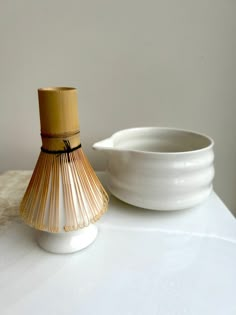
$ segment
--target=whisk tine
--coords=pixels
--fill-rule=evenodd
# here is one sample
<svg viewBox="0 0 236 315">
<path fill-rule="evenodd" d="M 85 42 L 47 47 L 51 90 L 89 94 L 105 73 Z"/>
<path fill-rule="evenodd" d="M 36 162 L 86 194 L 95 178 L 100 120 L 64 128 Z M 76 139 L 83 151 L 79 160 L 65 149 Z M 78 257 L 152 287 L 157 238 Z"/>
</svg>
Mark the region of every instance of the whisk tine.
<svg viewBox="0 0 236 315">
<path fill-rule="evenodd" d="M 58 157 L 41 152 L 39 159 L 40 166 L 36 167 L 25 195 L 21 204 L 20 211 L 23 218 L 27 223 L 37 229 L 44 230 L 51 232 L 57 232 L 62 228 L 66 231 L 76 230 L 80 228 L 86 227 L 91 223 L 97 221 L 107 208 L 108 201 L 108 197 L 102 186 L 96 178 L 96 174 L 87 167 L 86 159 L 81 148 L 76 152 L 69 153 L 70 162 L 68 164 L 68 154 L 62 154 Z M 65 223 L 61 228 L 60 224 L 60 208 L 64 208 Z M 60 204 L 59 196 L 60 194 L 60 180 L 62 185 L 63 194 L 62 198 L 63 204 Z M 37 189 L 37 194 L 33 191 Z"/>
<path fill-rule="evenodd" d="M 74 163 L 72 164 L 73 174 L 76 190 L 77 198 L 79 206 L 80 204 L 79 221 L 79 227 L 86 226 L 89 224 L 89 216 L 86 210 L 86 204 L 85 204 L 82 191 L 83 191 L 81 183 L 79 176 L 80 172 L 79 173 L 79 168 L 76 168 L 76 159 L 75 152 L 72 153 L 72 158 Z M 93 211 L 92 208 L 91 211 Z"/>
</svg>

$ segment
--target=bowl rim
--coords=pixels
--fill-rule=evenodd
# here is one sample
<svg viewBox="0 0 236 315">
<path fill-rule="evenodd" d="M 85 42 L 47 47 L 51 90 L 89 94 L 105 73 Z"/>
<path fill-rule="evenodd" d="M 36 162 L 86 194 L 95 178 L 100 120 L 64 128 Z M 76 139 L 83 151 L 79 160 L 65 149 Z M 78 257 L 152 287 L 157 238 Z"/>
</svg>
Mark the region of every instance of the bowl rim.
<svg viewBox="0 0 236 315">
<path fill-rule="evenodd" d="M 215 143 L 213 139 L 209 136 L 203 133 L 198 132 L 193 130 L 179 128 L 173 127 L 168 127 L 148 126 L 145 126 L 141 127 L 135 127 L 123 129 L 119 130 L 112 134 L 110 138 L 113 140 L 118 135 L 129 131 L 148 130 L 163 130 L 173 131 L 191 134 L 195 136 L 200 136 L 208 140 L 210 144 L 205 147 L 193 150 L 183 151 L 165 152 L 137 150 L 133 149 L 113 148 L 114 151 L 132 152 L 145 154 L 152 155 L 169 155 L 167 156 L 176 155 L 190 154 L 207 151 L 213 147 Z"/>
</svg>

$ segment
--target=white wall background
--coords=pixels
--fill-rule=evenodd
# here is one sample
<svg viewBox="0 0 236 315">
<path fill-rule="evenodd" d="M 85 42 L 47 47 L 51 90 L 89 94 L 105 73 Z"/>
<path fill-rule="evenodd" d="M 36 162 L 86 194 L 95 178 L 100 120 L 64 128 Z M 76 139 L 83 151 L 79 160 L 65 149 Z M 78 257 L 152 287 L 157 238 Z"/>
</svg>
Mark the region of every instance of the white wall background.
<svg viewBox="0 0 236 315">
<path fill-rule="evenodd" d="M 107 0 L 39 0 L 0 0 L 0 172 L 10 169 L 32 169 L 36 161 L 41 143 L 39 125 L 37 94 L 37 87 L 64 85 L 77 87 L 80 91 L 79 102 L 82 141 L 84 150 L 96 169 L 103 169 L 105 165 L 104 156 L 90 149 L 93 143 L 120 129 L 137 126 L 172 126 L 191 129 L 206 133 L 215 138 L 216 169 L 215 189 L 230 209 L 236 213 L 236 148 L 235 144 L 236 90 L 236 0 L 121 0 L 117 1 Z"/>
</svg>

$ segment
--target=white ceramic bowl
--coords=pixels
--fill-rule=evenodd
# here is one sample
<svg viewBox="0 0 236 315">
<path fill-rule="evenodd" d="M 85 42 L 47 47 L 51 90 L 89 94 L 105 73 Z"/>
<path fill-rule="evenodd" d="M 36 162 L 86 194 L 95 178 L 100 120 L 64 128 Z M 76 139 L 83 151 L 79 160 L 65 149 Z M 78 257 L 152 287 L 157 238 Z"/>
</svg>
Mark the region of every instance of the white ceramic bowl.
<svg viewBox="0 0 236 315">
<path fill-rule="evenodd" d="M 108 188 L 113 195 L 122 200 L 130 204 L 140 207 L 153 210 L 177 210 L 191 208 L 201 203 L 208 197 L 212 190 L 212 181 L 214 177 L 214 165 L 213 140 L 208 136 L 190 131 L 170 128 L 147 127 L 122 130 L 114 134 L 109 138 L 92 145 L 94 149 L 106 152 L 108 161 L 107 169 L 108 177 Z"/>
</svg>

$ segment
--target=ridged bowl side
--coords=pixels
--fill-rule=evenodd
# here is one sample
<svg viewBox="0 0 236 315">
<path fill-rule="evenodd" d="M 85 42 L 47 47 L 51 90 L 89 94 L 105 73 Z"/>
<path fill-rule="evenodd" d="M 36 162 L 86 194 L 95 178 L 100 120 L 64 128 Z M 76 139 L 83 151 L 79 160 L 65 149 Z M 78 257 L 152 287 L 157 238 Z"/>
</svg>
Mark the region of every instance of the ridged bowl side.
<svg viewBox="0 0 236 315">
<path fill-rule="evenodd" d="M 201 203 L 208 197 L 212 190 L 212 181 L 214 177 L 214 155 L 212 147 L 203 150 L 197 151 L 173 154 L 147 154 L 140 152 L 111 152 L 108 162 L 108 188 L 116 197 L 130 204 L 140 207 L 152 210 L 179 210 L 193 207 Z"/>
</svg>

